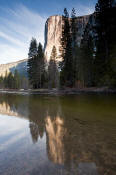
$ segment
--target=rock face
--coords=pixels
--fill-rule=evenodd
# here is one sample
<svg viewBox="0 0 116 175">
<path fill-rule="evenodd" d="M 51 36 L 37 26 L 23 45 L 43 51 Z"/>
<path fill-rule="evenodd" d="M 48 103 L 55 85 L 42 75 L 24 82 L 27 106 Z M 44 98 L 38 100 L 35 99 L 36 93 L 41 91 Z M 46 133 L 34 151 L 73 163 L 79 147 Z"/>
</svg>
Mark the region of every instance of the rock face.
<svg viewBox="0 0 116 175">
<path fill-rule="evenodd" d="M 0 76 L 3 76 L 4 77 L 6 73 L 7 71 L 7 73 L 12 72 L 13 74 L 16 69 L 19 73 L 21 75 L 27 76 L 27 59 L 23 59 L 25 60 L 21 60 L 19 61 L 6 64 L 1 64 L 0 67 Z"/>
<path fill-rule="evenodd" d="M 51 52 L 54 45 L 56 47 L 58 60 L 58 62 L 61 58 L 60 56 L 61 54 L 59 50 L 61 44 L 60 44 L 62 33 L 62 22 L 63 24 L 62 16 L 61 16 L 55 15 L 57 16 L 52 16 L 47 19 L 45 26 L 45 44 L 44 49 L 45 47 L 45 54 L 47 61 L 49 61 L 51 54 Z M 76 18 L 77 28 L 78 29 L 77 32 L 77 44 L 79 45 L 82 39 L 85 28 L 88 23 L 89 20 L 91 15 L 87 15 L 87 16 L 78 17 Z"/>
<path fill-rule="evenodd" d="M 45 50 L 45 54 L 47 61 L 49 61 L 51 54 L 53 46 L 55 45 L 57 51 L 57 55 L 60 56 L 59 48 L 60 46 L 60 41 L 62 33 L 62 17 L 60 16 L 51 16 L 51 18 L 50 16 L 46 22 L 45 27 L 45 47 L 44 45 Z"/>
</svg>

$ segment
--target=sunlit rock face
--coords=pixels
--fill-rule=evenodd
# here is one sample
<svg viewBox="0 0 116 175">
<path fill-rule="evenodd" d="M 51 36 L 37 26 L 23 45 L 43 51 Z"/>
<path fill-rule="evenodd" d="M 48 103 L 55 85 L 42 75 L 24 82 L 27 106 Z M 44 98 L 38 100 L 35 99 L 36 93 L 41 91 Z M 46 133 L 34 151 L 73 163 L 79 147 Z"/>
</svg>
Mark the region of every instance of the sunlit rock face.
<svg viewBox="0 0 116 175">
<path fill-rule="evenodd" d="M 28 76 L 27 75 L 27 59 L 23 59 L 25 60 L 16 61 L 18 62 L 13 62 L 6 64 L 1 64 L 0 67 L 0 76 L 3 76 L 4 77 L 7 71 L 7 74 L 10 72 L 14 73 L 15 69 L 16 70 L 22 75 Z"/>
<path fill-rule="evenodd" d="M 27 100 L 25 100 L 24 104 L 20 103 L 20 100 L 19 102 L 15 96 L 13 99 L 13 96 L 11 100 L 11 97 L 9 101 L 5 101 L 5 98 L 2 97 L 5 95 L 0 95 L 0 114 L 9 116 L 13 116 L 23 118 L 28 118 L 28 111 Z M 13 104 L 16 103 L 16 106 Z"/>
<path fill-rule="evenodd" d="M 59 49 L 60 45 L 60 41 L 62 33 L 62 17 L 60 16 L 52 16 L 48 18 L 45 25 L 45 54 L 47 61 L 49 61 L 51 54 L 53 46 L 55 46 L 57 51 L 57 55 L 60 56 L 60 52 Z"/>
<path fill-rule="evenodd" d="M 45 50 L 45 54 L 47 61 L 49 61 L 51 54 L 53 46 L 55 46 L 57 51 L 57 57 L 58 61 L 62 59 L 61 56 L 60 50 L 61 44 L 62 31 L 62 27 L 63 21 L 62 16 L 58 16 L 58 15 L 56 16 L 52 16 L 47 19 L 45 26 L 45 47 L 44 45 Z M 76 41 L 77 39 L 77 44 L 79 45 L 83 37 L 84 31 L 87 24 L 91 15 L 87 15 L 87 16 L 78 17 L 76 18 L 77 28 L 77 36 Z"/>
<path fill-rule="evenodd" d="M 18 116 L 18 113 L 13 110 L 12 111 L 10 105 L 4 102 L 0 104 L 0 114 L 11 116 Z"/>
<path fill-rule="evenodd" d="M 51 161 L 57 164 L 64 164 L 65 159 L 64 150 L 64 144 L 63 139 L 66 132 L 66 131 L 63 126 L 64 124 L 63 120 L 59 117 L 57 117 L 53 120 L 48 116 L 46 119 L 46 126 L 47 142 L 47 146 L 48 156 Z"/>
</svg>

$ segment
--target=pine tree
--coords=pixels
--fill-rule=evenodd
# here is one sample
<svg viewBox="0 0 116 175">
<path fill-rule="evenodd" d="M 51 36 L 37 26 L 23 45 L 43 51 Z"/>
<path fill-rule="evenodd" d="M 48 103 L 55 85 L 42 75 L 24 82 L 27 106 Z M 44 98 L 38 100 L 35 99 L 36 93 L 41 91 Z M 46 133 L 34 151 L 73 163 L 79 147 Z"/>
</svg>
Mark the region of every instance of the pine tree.
<svg viewBox="0 0 116 175">
<path fill-rule="evenodd" d="M 7 88 L 12 89 L 14 89 L 14 77 L 12 73 L 13 72 L 10 72 L 7 77 Z"/>
<path fill-rule="evenodd" d="M 4 79 L 1 75 L 0 77 L 0 88 L 3 89 L 4 87 Z"/>
<path fill-rule="evenodd" d="M 73 60 L 73 65 L 74 79 L 74 86 L 77 80 L 77 53 L 78 55 L 77 50 L 77 46 L 78 48 L 77 43 L 76 37 L 78 29 L 77 27 L 76 12 L 74 8 L 73 7 L 71 14 L 71 26 L 72 40 L 72 48 L 73 58 L 72 62 Z"/>
<path fill-rule="evenodd" d="M 32 58 L 37 55 L 37 42 L 35 38 L 31 38 L 33 39 L 31 40 L 29 49 L 28 58 Z"/>
<path fill-rule="evenodd" d="M 28 89 L 29 87 L 28 78 L 23 75 L 23 76 L 20 77 L 20 85 L 21 89 Z"/>
<path fill-rule="evenodd" d="M 73 18 L 71 19 L 76 18 L 76 13 L 75 8 L 73 8 L 71 14 L 71 18 Z"/>
<path fill-rule="evenodd" d="M 59 82 L 58 79 L 59 81 L 58 73 L 57 62 L 56 64 L 57 56 L 56 48 L 54 45 L 53 47 L 50 59 L 48 69 L 48 78 L 49 88 L 58 88 L 58 84 Z"/>
<path fill-rule="evenodd" d="M 28 58 L 27 69 L 29 81 L 30 83 L 33 87 L 33 88 L 37 88 L 37 82 L 35 77 L 36 75 L 36 70 L 37 64 L 36 66 L 37 51 L 37 43 L 36 39 L 32 38 L 29 49 Z"/>
<path fill-rule="evenodd" d="M 63 59 L 61 63 L 60 62 L 60 67 L 61 71 L 60 76 L 61 86 L 64 85 L 62 86 L 67 86 L 72 87 L 74 84 L 74 80 L 73 63 L 72 46 L 72 45 L 71 28 L 69 20 L 67 13 L 68 13 L 66 9 L 64 9 L 64 15 L 62 16 L 63 22 L 62 30 L 61 47 L 62 59 Z"/>
<path fill-rule="evenodd" d="M 69 14 L 66 7 L 65 9 L 64 7 L 64 15 L 63 16 L 67 18 L 69 18 Z"/>
<path fill-rule="evenodd" d="M 77 27 L 76 16 L 76 12 L 74 8 L 73 7 L 71 14 L 71 26 L 72 38 L 72 42 L 73 48 L 77 45 L 76 40 L 76 35 L 78 30 Z"/>
<path fill-rule="evenodd" d="M 19 89 L 20 87 L 20 76 L 17 70 L 15 70 L 14 75 L 14 89 Z"/>
<path fill-rule="evenodd" d="M 95 68 L 95 81 L 96 85 L 102 85 L 100 86 L 107 85 L 109 86 L 110 82 L 112 79 L 111 72 L 113 72 L 114 71 L 110 69 L 112 50 L 113 52 L 115 44 L 116 38 L 116 32 L 115 34 L 116 28 L 115 16 L 116 14 L 116 7 L 113 6 L 113 0 L 108 0 L 102 1 L 104 0 L 98 0 L 98 2 L 96 5 L 96 24 L 97 22 L 96 29 L 97 37 L 96 48 L 97 48 L 95 60 L 94 66 Z M 112 80 L 111 82 L 112 85 Z"/>
<path fill-rule="evenodd" d="M 103 12 L 104 10 L 108 10 L 107 9 L 112 7 L 114 0 L 98 0 L 98 3 L 97 1 L 95 8 L 97 13 L 98 12 Z"/>
<path fill-rule="evenodd" d="M 8 86 L 7 80 L 8 74 L 6 70 L 4 80 L 3 79 L 4 84 L 4 87 L 7 88 Z"/>
<path fill-rule="evenodd" d="M 38 84 L 38 88 L 39 86 L 40 88 L 44 85 L 45 77 L 45 60 L 43 48 L 41 43 L 39 43 L 38 48 L 37 60 L 36 64 L 37 64 L 36 76 Z"/>
</svg>

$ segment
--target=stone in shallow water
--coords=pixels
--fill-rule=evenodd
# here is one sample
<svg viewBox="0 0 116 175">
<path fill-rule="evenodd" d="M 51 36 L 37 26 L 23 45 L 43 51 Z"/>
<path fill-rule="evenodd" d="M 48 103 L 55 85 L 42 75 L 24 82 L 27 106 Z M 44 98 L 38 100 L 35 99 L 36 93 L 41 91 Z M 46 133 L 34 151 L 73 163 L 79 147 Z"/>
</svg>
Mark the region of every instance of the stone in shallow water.
<svg viewBox="0 0 116 175">
<path fill-rule="evenodd" d="M 81 175 L 98 175 L 97 168 L 95 164 L 96 163 L 80 163 L 78 166 L 78 174 Z"/>
</svg>

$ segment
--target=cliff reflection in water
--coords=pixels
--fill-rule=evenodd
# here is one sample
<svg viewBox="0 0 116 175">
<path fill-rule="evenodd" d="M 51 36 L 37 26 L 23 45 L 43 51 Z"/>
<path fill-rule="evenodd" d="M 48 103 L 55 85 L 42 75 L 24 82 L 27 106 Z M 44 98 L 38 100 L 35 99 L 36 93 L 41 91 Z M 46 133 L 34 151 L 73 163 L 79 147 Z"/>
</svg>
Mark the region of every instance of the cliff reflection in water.
<svg viewBox="0 0 116 175">
<path fill-rule="evenodd" d="M 56 164 L 66 165 L 70 170 L 72 166 L 75 170 L 80 162 L 94 162 L 96 165 L 100 173 L 103 174 L 110 172 L 110 174 L 114 174 L 116 165 L 115 162 L 116 153 L 115 144 L 115 138 L 114 129 L 112 123 L 110 124 L 108 117 L 106 122 L 104 124 L 104 116 L 108 115 L 107 108 L 99 114 L 99 109 L 97 109 L 98 113 L 94 113 L 95 112 L 94 104 L 94 100 L 87 106 L 86 101 L 82 105 L 83 99 L 79 101 L 74 99 L 70 102 L 71 99 L 66 99 L 63 97 L 59 98 L 51 97 L 44 97 L 32 96 L 28 97 L 20 96 L 12 96 L 12 101 L 9 94 L 8 96 L 3 95 L 0 99 L 0 113 L 9 115 L 14 116 L 25 118 L 29 120 L 29 125 L 31 137 L 34 144 L 38 143 L 38 138 L 42 139 L 46 133 L 46 147 L 47 153 L 49 160 Z M 102 114 L 102 120 L 100 121 L 101 116 Z M 112 122 L 115 122 L 114 117 Z M 94 119 L 92 118 L 93 114 L 94 114 Z M 114 114 L 112 112 L 112 117 Z M 107 171 L 105 170 L 107 166 Z"/>
<path fill-rule="evenodd" d="M 48 155 L 49 159 L 55 163 L 63 164 L 65 159 L 64 152 L 64 146 L 63 139 L 66 133 L 66 129 L 64 127 L 64 123 L 63 118 L 62 120 L 59 116 L 55 116 L 57 117 L 52 121 L 51 117 L 47 117 L 46 120 L 46 129 L 47 141 L 47 145 Z"/>
</svg>

